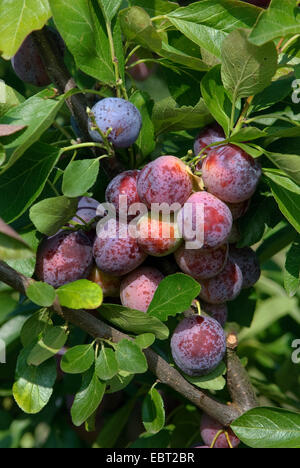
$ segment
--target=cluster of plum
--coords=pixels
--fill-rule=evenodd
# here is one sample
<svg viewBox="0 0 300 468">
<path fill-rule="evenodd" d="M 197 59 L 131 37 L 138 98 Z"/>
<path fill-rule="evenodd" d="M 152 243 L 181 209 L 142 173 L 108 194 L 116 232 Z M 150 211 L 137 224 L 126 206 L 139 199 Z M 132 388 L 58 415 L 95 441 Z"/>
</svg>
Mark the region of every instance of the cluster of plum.
<svg viewBox="0 0 300 468">
<path fill-rule="evenodd" d="M 124 306 L 146 313 L 160 282 L 165 278 L 158 260 L 156 265 L 155 258 L 174 255 L 176 267 L 199 282 L 201 286 L 200 298 L 204 314 L 185 317 L 179 324 L 172 337 L 171 346 L 174 361 L 180 369 L 190 376 L 204 375 L 216 368 L 225 355 L 226 339 L 223 327 L 227 318 L 227 302 L 236 299 L 243 288 L 251 288 L 260 277 L 259 263 L 254 252 L 249 248 L 237 249 L 234 222 L 248 210 L 250 199 L 256 190 L 261 174 L 261 169 L 257 161 L 234 145 L 218 145 L 225 137 L 222 129 L 214 124 L 200 133 L 195 142 L 195 154 L 205 148 L 205 158 L 200 158 L 196 169 L 201 171 L 206 190 L 194 192 L 191 172 L 184 162 L 171 155 L 162 156 L 149 163 L 141 170 L 129 170 L 118 175 L 109 184 L 106 191 L 106 202 L 115 207 L 116 217 L 102 220 L 95 231 L 99 205 L 96 200 L 83 197 L 79 202 L 77 214 L 73 221 L 85 225 L 82 230 L 75 232 L 64 230 L 42 242 L 38 250 L 36 272 L 38 278 L 56 287 L 81 278 L 88 278 L 101 286 L 105 297 L 118 297 Z M 130 146 L 138 136 L 141 123 L 139 112 L 131 103 L 115 98 L 109 98 L 97 103 L 94 112 L 97 124 L 104 132 L 111 127 L 110 140 L 116 146 Z M 191 233 L 203 232 L 203 245 L 196 249 L 187 248 Z M 160 212 L 153 215 L 153 206 L 165 206 L 171 207 L 171 215 L 166 220 Z M 126 197 L 127 211 L 122 217 L 120 211 L 122 197 Z M 199 220 L 195 214 L 198 206 L 204 207 L 204 217 Z M 135 116 L 139 116 L 135 125 L 125 128 L 126 118 L 130 122 Z M 91 136 L 99 140 L 100 134 L 95 135 L 91 123 Z M 184 215 L 187 206 L 191 207 L 188 218 Z M 91 232 L 83 232 L 87 225 L 91 227 Z M 131 209 L 138 206 L 138 213 Z M 123 134 L 124 140 L 118 140 Z"/>
</svg>

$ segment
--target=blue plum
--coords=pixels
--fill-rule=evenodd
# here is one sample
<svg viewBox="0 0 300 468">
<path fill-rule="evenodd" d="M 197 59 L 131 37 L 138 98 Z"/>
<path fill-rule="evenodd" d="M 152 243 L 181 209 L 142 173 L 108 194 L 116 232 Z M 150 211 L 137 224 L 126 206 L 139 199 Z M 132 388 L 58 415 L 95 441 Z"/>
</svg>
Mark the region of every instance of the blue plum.
<svg viewBox="0 0 300 468">
<path fill-rule="evenodd" d="M 111 128 L 112 130 L 108 138 L 116 148 L 128 148 L 137 140 L 142 126 L 142 118 L 138 109 L 131 103 L 123 99 L 117 98 L 106 98 L 96 103 L 92 109 L 97 125 L 104 134 Z M 92 130 L 92 123 L 90 120 L 89 125 L 89 132 L 92 139 L 97 142 L 102 142 L 102 137 L 96 130 Z"/>
</svg>

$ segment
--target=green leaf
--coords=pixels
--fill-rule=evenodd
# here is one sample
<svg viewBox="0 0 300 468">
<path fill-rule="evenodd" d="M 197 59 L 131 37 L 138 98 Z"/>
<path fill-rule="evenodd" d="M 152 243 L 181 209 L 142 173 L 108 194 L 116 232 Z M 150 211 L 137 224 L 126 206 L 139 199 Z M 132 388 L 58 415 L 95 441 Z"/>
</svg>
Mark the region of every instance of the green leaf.
<svg viewBox="0 0 300 468">
<path fill-rule="evenodd" d="M 291 180 L 284 176 L 277 174 L 272 173 L 268 171 L 266 174 L 267 176 L 267 180 L 270 186 L 275 199 L 280 209 L 283 214 L 298 232 L 300 234 L 300 187 Z"/>
<path fill-rule="evenodd" d="M 123 0 L 99 0 L 100 6 L 104 15 L 106 19 L 106 21 L 111 22 L 114 17 L 117 13 L 121 5 Z"/>
<path fill-rule="evenodd" d="M 26 150 L 39 140 L 42 134 L 51 126 L 55 119 L 57 114 L 65 102 L 62 98 L 53 99 L 53 91 L 47 89 L 28 99 L 16 107 L 11 108 L 0 120 L 0 124 L 7 124 L 22 125 L 27 128 L 22 131 L 9 137 L 2 138 L 2 142 L 5 147 L 7 159 L 5 164 L 2 168 L 2 172 L 10 167 L 24 154 Z"/>
<path fill-rule="evenodd" d="M 253 288 L 243 290 L 236 300 L 232 301 L 228 303 L 228 322 L 235 322 L 244 327 L 250 327 L 252 323 L 257 304 L 257 300 L 255 292 Z"/>
<path fill-rule="evenodd" d="M 36 257 L 35 253 L 38 247 L 39 241 L 36 235 L 37 234 L 36 230 L 33 228 L 22 234 L 20 236 L 27 245 L 31 248 L 32 254 L 29 258 L 25 259 L 17 259 L 7 260 L 8 265 L 10 266 L 21 274 L 30 278 L 34 274 L 36 262 Z"/>
<path fill-rule="evenodd" d="M 231 424 L 231 428 L 240 440 L 248 446 L 252 448 L 300 448 L 300 414 L 277 408 L 256 408 L 246 413 Z"/>
<path fill-rule="evenodd" d="M 135 342 L 141 349 L 145 349 L 151 346 L 155 341 L 155 336 L 151 333 L 146 333 L 136 337 Z"/>
<path fill-rule="evenodd" d="M 148 94 L 144 92 L 140 91 L 136 91 L 130 98 L 130 100 L 139 110 L 142 116 L 143 125 L 141 131 L 137 140 L 135 144 L 137 145 L 138 151 L 141 155 L 143 159 L 144 158 L 154 151 L 156 145 L 154 127 L 152 120 L 153 102 Z"/>
<path fill-rule="evenodd" d="M 95 366 L 95 372 L 98 377 L 102 380 L 107 381 L 105 380 L 110 380 L 117 374 L 119 369 L 115 354 L 115 353 L 112 349 L 103 347 L 96 361 Z"/>
<path fill-rule="evenodd" d="M 26 243 L 12 228 L 3 222 L 0 217 L 0 259 L 5 261 L 14 260 L 24 260 L 30 258 L 32 258 L 34 254 L 30 247 Z"/>
<path fill-rule="evenodd" d="M 139 311 L 123 307 L 123 306 L 112 304 L 103 304 L 99 310 L 100 315 L 106 320 L 118 327 L 126 331 L 138 334 L 146 332 L 153 333 L 158 339 L 162 340 L 167 339 L 169 335 L 169 331 L 165 324 L 156 318 Z"/>
<path fill-rule="evenodd" d="M 40 232 L 48 236 L 52 236 L 58 232 L 60 228 L 73 218 L 77 211 L 78 199 L 69 199 L 66 197 L 62 196 L 60 197 L 50 198 L 40 201 L 30 209 L 30 219 L 37 229 Z"/>
<path fill-rule="evenodd" d="M 119 371 L 119 373 L 109 381 L 106 382 L 107 386 L 107 390 L 106 393 L 110 394 L 118 392 L 122 390 L 127 387 L 134 377 L 134 375 L 124 371 Z"/>
<path fill-rule="evenodd" d="M 1 0 L 1 7 L 2 13 L 0 17 L 0 50 L 3 58 L 8 59 L 15 55 L 15 54 L 26 37 L 29 34 L 34 30 L 41 30 L 51 16 L 48 0 L 14 0 L 13 2 L 9 0 Z"/>
<path fill-rule="evenodd" d="M 68 339 L 68 335 L 65 328 L 57 326 L 55 327 L 47 327 L 46 331 L 44 332 L 42 338 L 38 342 L 33 348 L 30 353 L 27 359 L 28 365 L 39 366 L 46 361 L 58 353 L 63 347 Z"/>
<path fill-rule="evenodd" d="M 296 0 L 285 0 L 283 3 L 282 0 L 272 0 L 271 7 L 260 16 L 258 21 L 250 36 L 250 40 L 255 44 L 260 45 L 277 38 L 289 36 L 295 34 L 299 34 L 300 26 L 299 13 L 297 7 L 299 2 Z"/>
<path fill-rule="evenodd" d="M 228 95 L 223 85 L 221 78 L 221 67 L 222 66 L 218 65 L 210 70 L 201 81 L 201 89 L 202 95 L 207 106 L 210 112 L 216 120 L 223 128 L 227 136 L 229 136 L 230 128 L 230 120 L 232 109 L 232 104 Z"/>
<path fill-rule="evenodd" d="M 93 348 L 93 344 L 88 345 L 79 345 L 72 348 L 65 353 L 62 359 L 61 364 L 61 368 L 63 372 L 70 374 L 80 374 L 90 369 L 94 362 L 95 358 L 94 350 Z"/>
<path fill-rule="evenodd" d="M 83 72 L 104 83 L 113 85 L 115 81 L 114 69 L 112 61 L 108 37 L 105 22 L 99 6 L 96 0 L 87 1 L 81 0 L 71 3 L 67 0 L 49 0 L 55 23 L 67 46 L 74 57 L 77 65 Z"/>
<path fill-rule="evenodd" d="M 202 71 L 207 71 L 209 68 L 205 62 L 199 58 L 189 54 L 172 46 L 172 45 L 162 41 L 162 47 L 159 53 L 161 56 L 174 62 L 185 66 L 193 70 Z M 188 52 L 192 53 L 191 51 Z"/>
<path fill-rule="evenodd" d="M 186 130 L 205 127 L 204 126 L 212 122 L 212 118 L 202 98 L 195 107 L 191 106 L 186 106 L 178 107 L 176 102 L 172 97 L 168 97 L 155 104 L 152 117 L 157 135 L 174 131 Z"/>
<path fill-rule="evenodd" d="M 126 372 L 133 374 L 145 373 L 148 368 L 147 362 L 144 354 L 141 350 L 139 346 L 133 342 L 126 339 L 121 340 L 116 347 L 116 358 L 120 369 Z"/>
<path fill-rule="evenodd" d="M 193 300 L 199 295 L 201 288 L 198 282 L 189 276 L 178 272 L 177 274 L 171 275 L 165 278 L 160 284 L 156 291 L 152 301 L 148 309 L 148 315 L 153 316 L 165 322 L 170 316 L 175 316 L 180 313 L 181 313 L 190 308 Z"/>
<path fill-rule="evenodd" d="M 129 0 L 129 4 L 132 6 L 139 6 L 145 9 L 151 17 L 155 17 L 156 16 L 165 14 L 175 10 L 178 8 L 178 3 L 173 2 L 166 0 Z"/>
<path fill-rule="evenodd" d="M 114 447 L 118 439 L 125 427 L 129 420 L 136 401 L 136 396 L 130 400 L 126 404 L 112 414 L 108 419 L 105 424 L 102 428 L 98 437 L 96 441 L 93 446 L 93 448 L 104 448 L 106 449 Z"/>
<path fill-rule="evenodd" d="M 300 155 L 296 154 L 283 154 L 270 152 L 266 151 L 265 153 L 268 158 L 280 169 L 286 173 L 296 184 L 300 185 Z"/>
<path fill-rule="evenodd" d="M 159 35 L 153 25 L 150 17 L 146 11 L 142 8 L 135 6 L 121 11 L 120 16 L 121 25 L 123 32 L 126 37 L 128 41 L 133 42 L 139 44 L 148 49 L 149 48 L 154 51 L 158 51 L 161 49 L 162 43 L 161 39 Z"/>
<path fill-rule="evenodd" d="M 31 146 L 15 164 L 3 173 L 0 173 L 0 189 L 1 193 L 0 202 L 0 210 L 1 216 L 6 222 L 11 223 L 22 215 L 32 204 L 42 192 L 49 176 L 59 159 L 60 155 L 60 150 L 50 145 L 39 142 Z M 16 194 L 16 187 L 17 189 L 17 197 Z"/>
<path fill-rule="evenodd" d="M 233 143 L 242 143 L 242 142 L 255 140 L 261 138 L 267 137 L 267 133 L 257 128 L 253 127 L 246 127 L 234 132 L 233 132 L 230 138 L 230 142 Z"/>
<path fill-rule="evenodd" d="M 143 402 L 142 409 L 142 416 L 143 424 L 145 428 L 148 433 L 155 434 L 161 431 L 165 424 L 165 415 L 164 402 L 159 392 L 155 388 L 151 388 L 149 392 L 145 398 Z"/>
<path fill-rule="evenodd" d="M 278 56 L 276 48 L 273 42 L 268 43 L 262 46 L 256 46 L 249 42 L 248 37 L 248 30 L 237 29 L 228 36 L 224 41 L 222 45 L 222 79 L 225 89 L 232 94 L 234 104 L 238 98 L 248 97 L 257 94 L 270 85 L 272 78 L 276 72 Z"/>
<path fill-rule="evenodd" d="M 100 286 L 93 282 L 86 280 L 79 280 L 65 285 L 64 285 L 57 289 L 57 293 L 59 300 L 60 304 L 64 307 L 77 310 L 82 309 L 86 309 L 93 310 L 101 306 L 103 299 L 103 292 Z"/>
<path fill-rule="evenodd" d="M 52 321 L 49 316 L 49 312 L 47 309 L 43 309 L 33 314 L 30 318 L 27 319 L 22 328 L 21 333 L 21 341 L 24 347 L 28 346 L 35 342 L 37 337 L 42 333 L 49 327 L 52 325 Z"/>
<path fill-rule="evenodd" d="M 51 307 L 54 301 L 56 296 L 55 289 L 50 285 L 46 283 L 40 282 L 34 282 L 29 285 L 26 291 L 27 297 L 34 303 L 43 307 Z"/>
<path fill-rule="evenodd" d="M 75 426 L 79 427 L 96 411 L 100 404 L 103 398 L 105 391 L 106 385 L 100 381 L 94 372 L 94 369 L 92 369 L 85 374 L 84 374 L 81 387 L 79 391 L 76 395 L 71 411 L 72 421 Z"/>
<path fill-rule="evenodd" d="M 185 375 L 186 380 L 187 380 L 194 385 L 199 388 L 212 391 L 220 391 L 224 389 L 226 385 L 226 381 L 224 377 L 227 371 L 225 364 L 222 361 L 219 366 L 212 372 L 208 375 L 201 377 L 193 377 Z"/>
<path fill-rule="evenodd" d="M 284 273 L 284 282 L 285 288 L 290 297 L 293 297 L 297 292 L 300 286 L 300 244 L 299 239 L 300 241 L 299 235 L 297 240 L 291 247 L 287 254 Z"/>
<path fill-rule="evenodd" d="M 62 189 L 63 193 L 66 197 L 73 198 L 81 196 L 85 194 L 95 183 L 99 174 L 100 164 L 99 160 L 95 159 L 96 160 L 87 160 L 73 161 L 69 164 L 64 173 L 63 180 Z"/>
<path fill-rule="evenodd" d="M 48 404 L 53 392 L 53 387 L 57 377 L 56 362 L 53 360 L 47 362 L 38 367 L 30 366 L 27 364 L 27 360 L 32 348 L 24 348 L 19 355 L 16 370 L 16 376 L 17 380 L 13 386 L 13 395 L 15 400 L 18 405 L 25 413 L 32 414 L 38 413 Z"/>
<path fill-rule="evenodd" d="M 176 10 L 168 14 L 167 17 L 172 24 L 183 34 L 198 45 L 217 57 L 221 58 L 221 46 L 228 33 L 239 28 L 252 28 L 255 24 L 260 11 L 256 8 L 245 3 L 239 3 L 228 0 L 202 0 L 185 7 Z"/>
<path fill-rule="evenodd" d="M 3 81 L 1 81 L 0 84 L 0 93 L 1 97 L 0 102 L 0 118 L 10 109 L 17 106 L 26 100 L 25 99 L 25 98 L 14 89 L 9 86 Z M 1 23 L 1 18 L 0 20 L 0 25 Z M 4 99 L 1 98 L 4 97 Z"/>
</svg>

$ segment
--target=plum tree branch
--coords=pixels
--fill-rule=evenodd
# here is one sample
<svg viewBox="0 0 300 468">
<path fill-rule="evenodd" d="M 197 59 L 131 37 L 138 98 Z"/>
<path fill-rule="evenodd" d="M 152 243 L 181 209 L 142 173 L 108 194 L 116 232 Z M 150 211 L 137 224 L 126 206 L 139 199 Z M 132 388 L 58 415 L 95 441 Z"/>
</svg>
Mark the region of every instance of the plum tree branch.
<svg viewBox="0 0 300 468">
<path fill-rule="evenodd" d="M 228 405 L 220 403 L 192 385 L 174 368 L 170 365 L 150 348 L 144 351 L 150 371 L 158 378 L 160 382 L 167 385 L 176 391 L 210 416 L 219 421 L 222 425 L 227 426 L 233 421 L 239 417 L 243 412 L 237 405 Z M 55 311 L 66 321 L 80 328 L 95 338 L 100 338 L 109 339 L 116 343 L 124 339 L 132 339 L 127 335 L 97 319 L 87 312 L 80 310 L 73 310 L 62 308 L 57 302 L 53 307 Z M 22 294 L 26 295 L 26 290 L 30 283 L 34 281 L 20 274 L 10 267 L 4 262 L 0 260 L 0 281 L 4 282 Z"/>
</svg>

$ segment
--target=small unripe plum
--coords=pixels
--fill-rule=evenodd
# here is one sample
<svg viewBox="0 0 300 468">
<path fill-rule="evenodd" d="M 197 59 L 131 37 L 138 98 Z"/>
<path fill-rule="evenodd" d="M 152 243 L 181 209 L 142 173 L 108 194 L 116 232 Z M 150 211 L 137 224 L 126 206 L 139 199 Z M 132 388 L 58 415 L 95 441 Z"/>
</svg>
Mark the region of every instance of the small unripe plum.
<svg viewBox="0 0 300 468">
<path fill-rule="evenodd" d="M 123 276 L 134 270 L 143 263 L 147 256 L 140 248 L 136 239 L 132 236 L 130 234 L 128 226 L 113 219 L 108 221 L 99 229 L 97 237 L 95 241 L 93 250 L 96 263 L 99 269 L 104 272 L 116 276 Z"/>
<path fill-rule="evenodd" d="M 38 48 L 34 41 L 32 34 L 29 34 L 24 41 L 15 55 L 11 60 L 12 66 L 17 76 L 23 81 L 38 87 L 43 87 L 48 86 L 51 82 L 43 62 Z M 62 55 L 63 55 L 65 48 L 64 42 L 58 32 L 50 28 L 47 28 L 49 33 L 57 44 Z"/>
<path fill-rule="evenodd" d="M 124 278 L 121 284 L 121 301 L 123 306 L 144 312 L 147 312 L 148 308 L 160 283 L 164 277 L 160 271 L 154 268 L 148 267 L 141 267 L 134 271 Z"/>
<path fill-rule="evenodd" d="M 205 147 L 209 152 L 209 145 L 215 143 L 224 141 L 226 137 L 224 132 L 221 126 L 215 123 L 203 129 L 198 135 L 195 140 L 194 147 L 194 154 L 197 156 Z M 201 170 L 201 169 L 203 163 L 203 159 L 197 165 L 197 170 Z"/>
<path fill-rule="evenodd" d="M 243 281 L 243 277 L 242 272 L 238 265 L 233 260 L 229 259 L 225 267 L 221 273 L 215 277 L 210 279 L 201 281 L 200 283 L 202 288 L 200 294 L 201 299 L 211 304 L 221 304 L 227 302 L 232 301 L 237 298 L 240 293 L 242 289 Z"/>
<path fill-rule="evenodd" d="M 251 202 L 251 200 L 246 200 L 246 201 L 239 203 L 234 204 L 232 203 L 227 203 L 227 205 L 229 208 L 232 214 L 233 218 L 234 221 L 239 219 L 244 216 L 247 212 L 250 206 Z"/>
<path fill-rule="evenodd" d="M 150 208 L 153 203 L 166 203 L 170 205 L 177 203 L 182 206 L 189 197 L 192 191 L 192 179 L 188 172 L 186 165 L 179 159 L 173 156 L 163 156 L 146 165 L 139 175 L 138 180 L 138 193 L 142 203 L 144 203 Z"/>
<path fill-rule="evenodd" d="M 243 276 L 243 288 L 245 289 L 250 288 L 256 284 L 260 278 L 261 272 L 259 260 L 255 252 L 251 248 L 247 247 L 241 249 L 231 246 L 229 253 L 230 257 L 233 261 L 237 263 L 242 272 Z"/>
<path fill-rule="evenodd" d="M 203 302 L 201 302 L 201 307 L 203 311 L 219 322 L 222 327 L 224 327 L 227 321 L 228 315 L 228 309 L 227 304 L 211 304 Z"/>
<path fill-rule="evenodd" d="M 150 213 L 141 217 L 137 224 L 138 243 L 142 250 L 149 255 L 159 257 L 167 256 L 177 250 L 182 242 L 182 238 L 180 235 L 177 223 L 174 221 L 166 219 L 162 216 L 156 216 Z"/>
<path fill-rule="evenodd" d="M 106 201 L 113 204 L 116 208 L 116 212 L 119 213 L 120 196 L 127 196 L 127 204 L 128 208 L 135 203 L 141 203 L 137 191 L 137 181 L 138 175 L 140 171 L 136 170 L 130 170 L 122 173 L 116 176 L 110 183 L 107 188 L 106 193 Z"/>
<path fill-rule="evenodd" d="M 96 103 L 92 109 L 97 125 L 103 133 L 107 133 L 111 127 L 112 130 L 108 137 L 109 141 L 117 148 L 128 148 L 137 140 L 142 126 L 142 117 L 138 109 L 133 104 L 126 100 L 119 98 L 106 98 Z M 99 142 L 103 142 L 101 135 L 96 130 L 92 130 L 93 125 L 91 121 L 89 121 L 90 135 L 93 141 Z"/>
<path fill-rule="evenodd" d="M 220 363 L 225 355 L 226 347 L 226 337 L 224 331 L 219 323 L 215 320 L 209 317 L 204 317 L 197 315 L 183 318 L 175 330 L 171 340 L 171 348 L 174 361 L 180 369 L 188 375 L 193 376 L 198 376 L 205 375 L 213 371 Z"/>
<path fill-rule="evenodd" d="M 120 291 L 121 279 L 115 276 L 109 275 L 103 272 L 96 267 L 94 267 L 88 279 L 93 282 L 99 285 L 102 289 L 104 297 L 120 297 Z"/>
<path fill-rule="evenodd" d="M 204 236 L 204 241 L 203 248 L 208 249 L 214 249 L 226 243 L 232 228 L 232 215 L 227 205 L 211 194 L 204 191 L 194 193 L 187 201 L 185 205 L 180 212 L 178 218 L 179 226 L 182 231 L 183 236 L 186 241 L 193 241 L 198 237 L 200 240 L 202 233 Z M 201 210 L 197 211 L 202 207 L 204 208 L 203 217 Z"/>
<path fill-rule="evenodd" d="M 191 249 L 186 249 L 185 246 L 180 247 L 175 253 L 175 258 L 178 265 L 183 272 L 198 280 L 207 279 L 214 277 L 222 271 L 227 261 L 228 253 L 228 245 L 226 244 L 216 249 L 201 249 L 197 250 Z"/>
<path fill-rule="evenodd" d="M 206 414 L 204 414 L 201 420 L 201 424 L 200 429 L 201 436 L 205 444 L 206 444 L 210 447 L 218 433 L 223 430 L 223 431 L 228 433 L 229 439 L 233 448 L 237 448 L 240 444 L 240 440 L 236 436 L 230 428 L 226 428 Z M 214 444 L 214 448 L 223 449 L 227 448 L 228 450 L 230 447 L 226 437 L 224 433 L 221 433 L 218 437 Z"/>
<path fill-rule="evenodd" d="M 81 279 L 87 278 L 91 270 L 93 262 L 92 245 L 88 237 L 82 232 L 75 232 L 63 231 L 52 237 L 44 239 L 38 248 L 35 274 L 40 281 L 43 281 L 51 285 L 56 289 L 63 285 Z"/>
<path fill-rule="evenodd" d="M 204 161 L 202 171 L 202 175 L 204 183 L 208 191 L 225 202 L 234 203 L 240 203 L 250 199 L 255 192 L 261 176 L 261 169 L 260 165 L 257 161 L 244 151 L 237 147 L 232 145 L 227 145 L 214 149 L 212 149 Z"/>
</svg>

